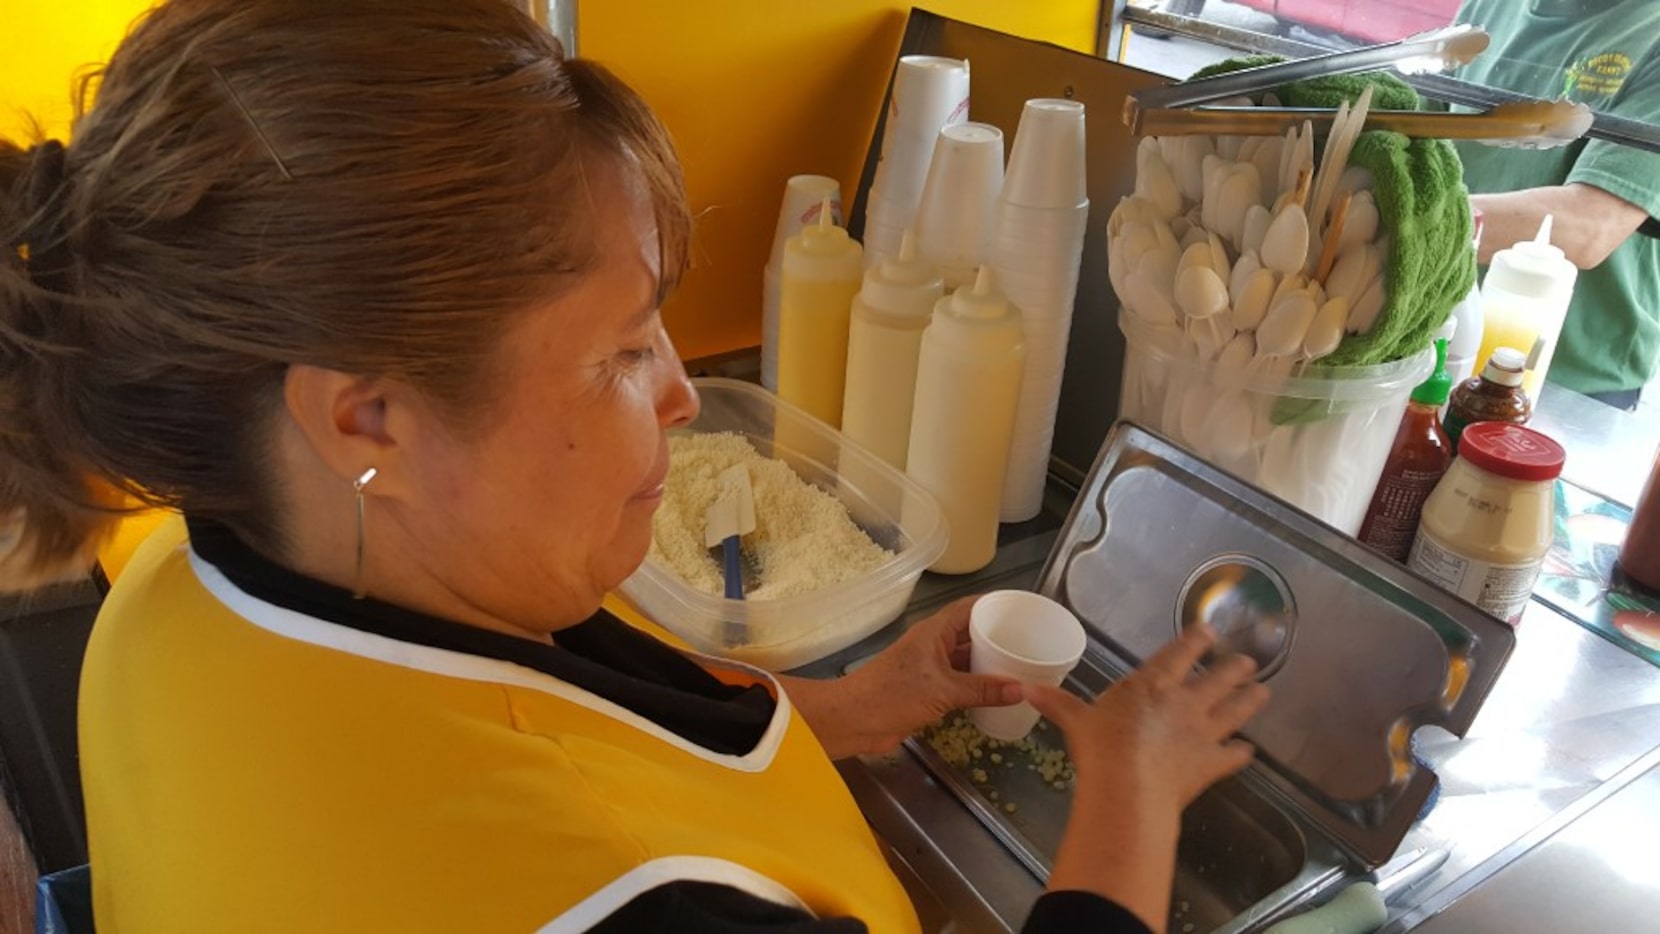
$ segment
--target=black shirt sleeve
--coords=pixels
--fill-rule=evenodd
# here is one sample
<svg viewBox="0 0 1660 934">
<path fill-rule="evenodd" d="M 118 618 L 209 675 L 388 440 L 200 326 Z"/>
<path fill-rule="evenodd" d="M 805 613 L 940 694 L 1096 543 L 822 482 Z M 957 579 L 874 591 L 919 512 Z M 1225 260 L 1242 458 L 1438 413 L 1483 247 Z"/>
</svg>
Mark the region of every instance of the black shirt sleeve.
<svg viewBox="0 0 1660 934">
<path fill-rule="evenodd" d="M 730 886 L 694 881 L 672 882 L 644 892 L 589 930 L 594 934 L 808 934 L 869 934 L 865 923 L 853 918 L 815 918 L 800 909 L 779 905 Z M 1048 892 L 1036 901 L 1021 934 L 1151 934 L 1150 929 L 1129 911 L 1100 896 L 1082 891 Z"/>
<path fill-rule="evenodd" d="M 805 911 L 771 902 L 730 886 L 696 881 L 679 881 L 665 884 L 642 893 L 589 930 L 594 934 L 757 934 L 869 934 L 864 922 L 849 918 L 816 919 Z"/>
<path fill-rule="evenodd" d="M 1094 893 L 1079 891 L 1057 891 L 1044 894 L 1036 902 L 1022 929 L 1022 934 L 1071 934 L 1075 932 L 1089 932 L 1093 934 L 1151 934 L 1151 930 L 1136 916 L 1116 903 Z"/>
</svg>

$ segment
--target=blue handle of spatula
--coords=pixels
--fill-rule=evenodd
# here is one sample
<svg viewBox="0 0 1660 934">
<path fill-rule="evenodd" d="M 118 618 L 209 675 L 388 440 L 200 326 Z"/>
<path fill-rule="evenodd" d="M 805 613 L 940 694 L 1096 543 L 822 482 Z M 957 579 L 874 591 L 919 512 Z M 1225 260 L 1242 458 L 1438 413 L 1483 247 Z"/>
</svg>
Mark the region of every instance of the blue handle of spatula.
<svg viewBox="0 0 1660 934">
<path fill-rule="evenodd" d="M 729 599 L 743 600 L 742 574 L 739 536 L 733 535 L 723 540 L 724 595 Z"/>
</svg>

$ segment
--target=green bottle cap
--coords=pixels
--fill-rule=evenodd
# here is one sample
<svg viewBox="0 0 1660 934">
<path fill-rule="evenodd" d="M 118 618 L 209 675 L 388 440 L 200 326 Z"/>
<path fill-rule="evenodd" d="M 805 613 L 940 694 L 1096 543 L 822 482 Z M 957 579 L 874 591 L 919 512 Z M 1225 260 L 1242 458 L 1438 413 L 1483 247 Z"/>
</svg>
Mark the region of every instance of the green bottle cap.
<svg viewBox="0 0 1660 934">
<path fill-rule="evenodd" d="M 1431 375 L 1412 391 L 1411 400 L 1416 403 L 1437 406 L 1445 404 L 1449 397 L 1452 384 L 1452 380 L 1446 369 L 1447 349 L 1447 339 L 1439 339 L 1434 342 L 1436 353 L 1436 366 Z"/>
</svg>

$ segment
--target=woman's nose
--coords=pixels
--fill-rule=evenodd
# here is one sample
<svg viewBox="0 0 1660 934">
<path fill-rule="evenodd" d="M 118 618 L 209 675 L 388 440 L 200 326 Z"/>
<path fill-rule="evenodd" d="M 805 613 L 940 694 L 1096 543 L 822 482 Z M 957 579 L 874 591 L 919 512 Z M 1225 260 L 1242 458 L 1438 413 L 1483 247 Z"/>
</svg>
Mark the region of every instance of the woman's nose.
<svg viewBox="0 0 1660 934">
<path fill-rule="evenodd" d="M 683 426 L 695 419 L 700 410 L 700 400 L 670 339 L 665 334 L 663 339 L 668 351 L 658 357 L 662 364 L 666 383 L 660 393 L 658 408 L 660 423 L 666 428 Z"/>
</svg>

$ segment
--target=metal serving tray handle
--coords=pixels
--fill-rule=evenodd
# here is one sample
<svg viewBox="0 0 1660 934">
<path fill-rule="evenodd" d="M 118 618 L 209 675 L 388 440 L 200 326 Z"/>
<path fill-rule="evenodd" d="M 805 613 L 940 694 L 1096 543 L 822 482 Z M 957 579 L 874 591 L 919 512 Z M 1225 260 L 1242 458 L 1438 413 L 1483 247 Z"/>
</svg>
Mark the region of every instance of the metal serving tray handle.
<svg viewBox="0 0 1660 934">
<path fill-rule="evenodd" d="M 1253 771 L 1277 792 L 1283 804 L 1320 826 L 1346 854 L 1375 868 L 1392 856 L 1436 783 L 1434 774 L 1414 761 L 1409 746 L 1414 729 L 1432 724 L 1462 736 L 1472 723 L 1515 644 L 1511 628 L 1285 503 L 1236 479 L 1140 427 L 1121 421 L 1110 434 L 1039 577 L 1038 590 L 1070 607 L 1084 622 L 1109 666 L 1128 672 L 1185 626 L 1202 619 L 1218 631 L 1221 648 L 1253 654 L 1274 697 L 1244 734 L 1259 747 Z"/>
</svg>

